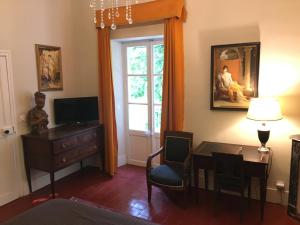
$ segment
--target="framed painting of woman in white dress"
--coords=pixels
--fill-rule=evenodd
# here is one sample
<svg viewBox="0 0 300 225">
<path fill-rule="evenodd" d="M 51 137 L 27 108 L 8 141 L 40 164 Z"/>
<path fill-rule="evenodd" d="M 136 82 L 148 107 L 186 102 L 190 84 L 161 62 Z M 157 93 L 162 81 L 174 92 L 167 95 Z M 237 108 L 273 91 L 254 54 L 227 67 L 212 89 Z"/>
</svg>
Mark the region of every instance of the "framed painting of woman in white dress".
<svg viewBox="0 0 300 225">
<path fill-rule="evenodd" d="M 260 43 L 256 42 L 251 43 L 245 43 L 222 45 L 217 45 L 211 46 L 211 101 L 210 108 L 214 110 L 222 109 L 220 110 L 248 110 L 250 99 L 253 97 L 258 97 L 258 81 L 259 67 Z"/>
</svg>

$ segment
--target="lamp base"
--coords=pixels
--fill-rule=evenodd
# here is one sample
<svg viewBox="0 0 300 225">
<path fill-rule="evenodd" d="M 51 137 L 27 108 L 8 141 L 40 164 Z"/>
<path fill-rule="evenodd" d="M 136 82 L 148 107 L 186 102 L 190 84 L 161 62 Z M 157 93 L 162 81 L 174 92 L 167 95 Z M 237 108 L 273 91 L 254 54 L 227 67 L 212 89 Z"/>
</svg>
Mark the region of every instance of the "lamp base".
<svg viewBox="0 0 300 225">
<path fill-rule="evenodd" d="M 269 152 L 269 148 L 264 146 L 260 146 L 258 149 L 259 152 L 264 153 L 268 153 Z"/>
</svg>

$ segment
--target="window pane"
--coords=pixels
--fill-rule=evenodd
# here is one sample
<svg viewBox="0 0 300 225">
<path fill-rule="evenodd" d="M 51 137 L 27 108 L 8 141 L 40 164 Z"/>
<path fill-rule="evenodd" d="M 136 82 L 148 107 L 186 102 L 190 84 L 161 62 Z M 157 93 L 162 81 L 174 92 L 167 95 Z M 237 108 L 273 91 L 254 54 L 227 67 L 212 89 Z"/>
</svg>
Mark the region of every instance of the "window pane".
<svg viewBox="0 0 300 225">
<path fill-rule="evenodd" d="M 134 46 L 132 47 L 127 47 L 127 69 L 128 74 L 147 74 L 147 50 L 146 46 Z"/>
<path fill-rule="evenodd" d="M 129 104 L 129 129 L 132 130 L 144 131 L 148 131 L 148 107 L 147 105 L 143 105 Z"/>
<path fill-rule="evenodd" d="M 162 104 L 162 84 L 163 76 L 161 75 L 157 75 L 159 76 L 154 76 L 154 103 L 157 104 Z"/>
<path fill-rule="evenodd" d="M 161 121 L 161 106 L 154 106 L 154 129 L 155 133 L 160 133 Z"/>
<path fill-rule="evenodd" d="M 129 76 L 128 79 L 128 99 L 129 103 L 146 103 L 148 102 L 147 97 L 147 79 L 149 79 L 145 76 Z"/>
<path fill-rule="evenodd" d="M 153 67 L 154 74 L 163 74 L 164 55 L 164 45 L 160 44 L 158 45 L 153 45 L 153 63 L 154 69 Z"/>
</svg>

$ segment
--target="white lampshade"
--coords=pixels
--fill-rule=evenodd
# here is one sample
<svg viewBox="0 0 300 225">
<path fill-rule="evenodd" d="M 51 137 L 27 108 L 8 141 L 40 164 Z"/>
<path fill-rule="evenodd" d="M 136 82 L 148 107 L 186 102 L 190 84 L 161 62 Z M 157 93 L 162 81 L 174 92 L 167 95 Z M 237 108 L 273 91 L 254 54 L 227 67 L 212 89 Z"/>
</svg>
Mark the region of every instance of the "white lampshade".
<svg viewBox="0 0 300 225">
<path fill-rule="evenodd" d="M 272 121 L 281 120 L 282 118 L 281 110 L 279 102 L 276 99 L 272 98 L 252 98 L 250 102 L 248 111 L 247 116 L 248 119 L 259 121 Z"/>
</svg>

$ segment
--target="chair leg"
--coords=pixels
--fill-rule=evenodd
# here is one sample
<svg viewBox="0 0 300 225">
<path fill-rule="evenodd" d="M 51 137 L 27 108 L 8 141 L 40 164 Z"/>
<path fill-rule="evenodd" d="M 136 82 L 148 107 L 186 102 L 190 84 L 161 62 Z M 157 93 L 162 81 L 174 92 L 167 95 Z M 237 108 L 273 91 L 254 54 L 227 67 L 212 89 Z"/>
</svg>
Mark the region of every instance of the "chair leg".
<svg viewBox="0 0 300 225">
<path fill-rule="evenodd" d="M 215 216 L 217 212 L 217 200 L 219 196 L 220 192 L 219 194 L 220 190 L 218 186 L 217 185 L 215 181 L 214 184 L 214 204 L 213 202 L 214 208 L 214 212 L 213 212 Z"/>
<path fill-rule="evenodd" d="M 151 183 L 147 183 L 148 197 L 148 201 L 150 204 L 151 200 L 152 191 L 152 187 Z"/>
<path fill-rule="evenodd" d="M 244 190 L 241 186 L 241 192 L 240 207 L 240 220 L 242 223 L 243 218 L 244 208 Z"/>
<path fill-rule="evenodd" d="M 188 201 L 188 195 L 189 189 L 190 188 L 186 187 L 184 189 L 184 206 L 186 209 Z"/>
</svg>

